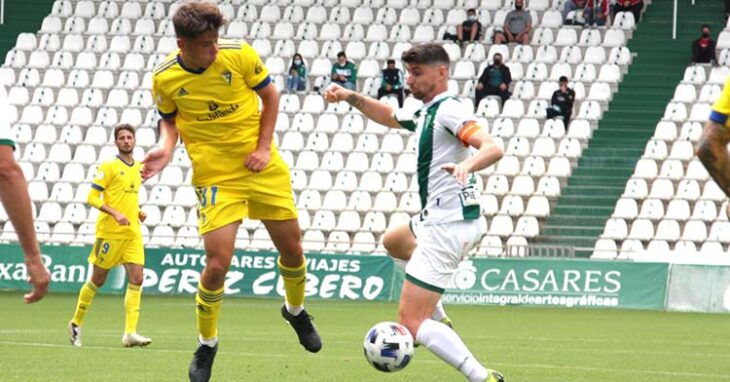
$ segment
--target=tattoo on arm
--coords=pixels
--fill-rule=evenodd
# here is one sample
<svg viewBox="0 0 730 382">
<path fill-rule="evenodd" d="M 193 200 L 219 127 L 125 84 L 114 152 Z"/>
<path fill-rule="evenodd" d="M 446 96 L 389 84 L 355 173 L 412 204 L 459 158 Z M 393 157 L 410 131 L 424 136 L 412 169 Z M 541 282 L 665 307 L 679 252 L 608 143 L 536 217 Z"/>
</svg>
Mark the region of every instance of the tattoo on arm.
<svg viewBox="0 0 730 382">
<path fill-rule="evenodd" d="M 355 107 L 359 109 L 363 104 L 364 99 L 361 95 L 356 93 L 352 93 L 346 98 L 346 102 Z"/>
<path fill-rule="evenodd" d="M 726 195 L 730 196 L 730 157 L 727 150 L 727 145 L 730 140 L 730 135 L 724 126 L 712 122 L 707 125 L 697 148 L 697 155 L 711 176 Z"/>
</svg>

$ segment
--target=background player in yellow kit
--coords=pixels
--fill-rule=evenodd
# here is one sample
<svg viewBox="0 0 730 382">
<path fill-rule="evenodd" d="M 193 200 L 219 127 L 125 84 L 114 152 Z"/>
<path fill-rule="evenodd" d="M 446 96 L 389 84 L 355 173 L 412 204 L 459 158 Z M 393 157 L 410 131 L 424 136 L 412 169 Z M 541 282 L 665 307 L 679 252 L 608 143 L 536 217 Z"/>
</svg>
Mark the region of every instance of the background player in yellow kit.
<svg viewBox="0 0 730 382">
<path fill-rule="evenodd" d="M 301 234 L 291 188 L 289 169 L 271 141 L 278 111 L 278 93 L 258 55 L 251 46 L 243 42 L 218 39 L 218 31 L 225 21 L 217 6 L 208 3 L 196 2 L 182 5 L 172 18 L 179 49 L 173 52 L 155 71 L 153 77 L 153 95 L 162 118 L 159 147 L 149 151 L 144 161 L 143 178 L 147 179 L 162 170 L 169 161 L 179 136 L 185 145 L 193 166 L 193 182 L 199 198 L 199 231 L 203 238 L 206 252 L 206 265 L 201 277 L 196 298 L 196 309 L 199 346 L 190 365 L 189 376 L 191 381 L 208 381 L 218 346 L 217 323 L 224 291 L 224 282 L 233 253 L 236 234 L 242 219 L 247 217 L 262 221 L 280 255 L 278 263 L 286 291 L 286 300 L 280 313 L 294 328 L 302 345 L 310 352 L 318 352 L 323 344 L 303 305 L 306 275 L 306 266 L 301 244 Z M 259 112 L 259 97 L 263 107 Z"/>
<path fill-rule="evenodd" d="M 141 287 L 143 279 L 144 251 L 139 221 L 145 218 L 139 209 L 138 193 L 141 186 L 140 163 L 135 162 L 132 155 L 135 144 L 135 129 L 129 125 L 123 124 L 114 128 L 115 141 L 119 154 L 115 159 L 101 164 L 94 179 L 88 197 L 88 204 L 100 210 L 96 225 L 96 240 L 88 259 L 93 266 L 92 275 L 80 290 L 74 315 L 68 325 L 70 342 L 75 346 L 81 346 L 81 329 L 86 314 L 98 289 L 105 283 L 109 270 L 120 264 L 124 266 L 127 274 L 128 282 L 124 301 L 125 313 L 125 330 L 122 340 L 124 347 L 145 346 L 151 344 L 151 339 L 140 335 L 136 332 L 139 315 L 141 296 Z"/>
</svg>

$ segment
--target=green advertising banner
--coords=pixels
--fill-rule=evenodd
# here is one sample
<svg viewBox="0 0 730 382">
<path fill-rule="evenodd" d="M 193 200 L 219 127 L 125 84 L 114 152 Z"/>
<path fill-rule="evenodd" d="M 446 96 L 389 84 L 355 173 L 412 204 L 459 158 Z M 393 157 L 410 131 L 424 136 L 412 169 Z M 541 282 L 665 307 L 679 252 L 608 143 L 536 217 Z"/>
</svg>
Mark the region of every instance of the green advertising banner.
<svg viewBox="0 0 730 382">
<path fill-rule="evenodd" d="M 461 263 L 459 267 L 450 280 L 450 286 L 443 298 L 444 303 L 459 304 L 520 305 L 530 305 L 576 307 L 610 307 L 648 309 L 664 309 L 669 264 L 661 263 L 637 263 L 590 260 L 538 259 L 491 259 L 475 258 Z"/>
<path fill-rule="evenodd" d="M 307 285 L 306 294 L 308 298 L 358 300 L 391 300 L 393 293 L 394 266 L 391 258 L 384 256 L 367 256 L 307 254 Z M 205 260 L 204 251 L 183 249 L 145 249 L 146 259 L 143 287 L 146 293 L 159 294 L 194 294 L 197 290 L 197 285 Z M 272 297 L 284 295 L 283 282 L 279 276 L 275 253 L 236 251 L 225 284 L 227 295 Z M 89 247 L 60 247 L 48 246 L 42 248 L 44 264 L 50 269 L 52 282 L 50 291 L 67 292 L 77 292 L 90 275 L 91 269 L 87 262 Z M 13 290 L 26 289 L 26 272 L 20 247 L 13 245 L 0 245 L 0 289 Z M 102 291 L 109 293 L 123 293 L 126 286 L 123 269 L 117 266 L 110 274 Z"/>
<path fill-rule="evenodd" d="M 638 263 L 613 261 L 521 258 L 515 259 L 474 258 L 461 263 L 451 278 L 449 288 L 443 298 L 446 304 L 529 305 L 575 307 L 609 307 L 651 309 L 665 309 L 669 265 L 664 263 Z M 397 301 L 399 297 L 404 275 L 389 257 L 324 254 L 307 254 L 308 276 L 306 294 L 308 298 L 325 299 Z M 147 249 L 144 282 L 145 293 L 160 294 L 195 294 L 205 259 L 203 251 L 183 249 Z M 251 297 L 275 297 L 284 295 L 283 283 L 277 270 L 276 255 L 272 253 L 236 251 L 226 281 L 226 294 Z M 64 247 L 48 246 L 42 248 L 44 263 L 51 271 L 52 291 L 76 293 L 89 276 L 91 269 L 87 262 L 89 247 Z M 25 268 L 22 253 L 17 245 L 0 245 L 0 290 L 14 290 L 27 289 Z M 123 293 L 125 288 L 124 270 L 118 266 L 110 274 L 101 292 L 112 293 Z"/>
</svg>

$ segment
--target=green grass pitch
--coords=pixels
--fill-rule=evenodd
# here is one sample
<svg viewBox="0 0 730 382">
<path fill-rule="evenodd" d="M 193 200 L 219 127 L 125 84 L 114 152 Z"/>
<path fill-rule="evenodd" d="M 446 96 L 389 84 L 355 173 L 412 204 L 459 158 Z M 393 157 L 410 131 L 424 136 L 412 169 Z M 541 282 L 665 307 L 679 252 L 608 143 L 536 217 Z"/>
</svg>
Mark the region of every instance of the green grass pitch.
<svg viewBox="0 0 730 382">
<path fill-rule="evenodd" d="M 727 315 L 693 314 L 619 310 L 595 310 L 503 307 L 447 306 L 448 311 L 465 342 L 485 365 L 503 372 L 509 382 L 629 381 L 652 382 L 681 380 L 712 381 L 730 381 L 730 334 Z M 72 348 L 67 341 L 66 324 L 74 308 L 76 296 L 65 294 L 52 295 L 35 305 L 23 305 L 20 293 L 0 293 L 0 381 L 105 381 L 186 381 L 189 361 L 195 346 L 194 304 L 191 297 L 143 296 L 140 332 L 154 338 L 149 348 L 124 349 L 121 345 L 124 315 L 121 296 L 97 296 L 86 321 L 83 334 L 84 348 Z M 300 347 L 293 332 L 279 316 L 280 300 L 226 298 L 224 302 L 220 324 L 220 349 L 214 368 L 213 381 L 463 381 L 460 374 L 422 348 L 416 349 L 414 360 L 404 371 L 391 374 L 380 373 L 369 366 L 363 357 L 361 343 L 366 330 L 375 323 L 396 318 L 396 303 L 309 301 L 307 305 L 323 337 L 324 348 L 318 355 L 309 354 Z"/>
</svg>

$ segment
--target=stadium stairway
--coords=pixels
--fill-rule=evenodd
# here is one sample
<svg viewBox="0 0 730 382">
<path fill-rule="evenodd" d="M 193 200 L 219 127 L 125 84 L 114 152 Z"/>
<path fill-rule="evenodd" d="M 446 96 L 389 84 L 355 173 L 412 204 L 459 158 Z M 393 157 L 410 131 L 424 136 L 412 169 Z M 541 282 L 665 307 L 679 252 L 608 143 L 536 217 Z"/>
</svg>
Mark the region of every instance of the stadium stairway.
<svg viewBox="0 0 730 382">
<path fill-rule="evenodd" d="M 587 257 L 591 255 L 593 246 L 603 231 L 605 223 L 614 210 L 615 205 L 655 129 L 676 86 L 680 81 L 689 62 L 691 42 L 700 35 L 700 26 L 705 23 L 710 24 L 715 38 L 724 27 L 722 1 L 697 1 L 693 7 L 689 1 L 679 1 L 677 40 L 671 40 L 673 4 L 671 0 L 653 0 L 644 13 L 643 18 L 629 43 L 630 51 L 636 54 L 630 67 L 599 125 L 563 190 L 551 214 L 546 221 L 535 244 L 549 246 L 567 246 L 576 248 L 576 256 Z"/>
<path fill-rule="evenodd" d="M 50 11 L 54 0 L 5 0 L 5 23 L 0 25 L 0 57 L 4 58 L 9 50 L 14 47 L 19 33 L 26 32 L 34 33 L 39 30 L 43 19 Z"/>
</svg>

